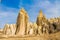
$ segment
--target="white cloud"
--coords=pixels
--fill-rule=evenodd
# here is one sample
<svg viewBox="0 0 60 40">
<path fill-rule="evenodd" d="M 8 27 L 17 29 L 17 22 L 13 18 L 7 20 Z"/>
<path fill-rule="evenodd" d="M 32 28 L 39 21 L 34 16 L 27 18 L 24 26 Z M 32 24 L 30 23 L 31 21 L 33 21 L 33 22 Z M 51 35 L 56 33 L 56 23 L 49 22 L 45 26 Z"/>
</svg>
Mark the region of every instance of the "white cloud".
<svg viewBox="0 0 60 40">
<path fill-rule="evenodd" d="M 32 5 L 26 4 L 24 4 L 26 6 L 27 7 L 29 16 L 32 16 L 29 18 L 33 18 L 35 21 L 36 19 L 36 18 L 40 10 L 41 9 L 42 9 L 44 14 L 46 14 L 47 18 L 56 17 L 60 16 L 60 1 L 56 0 L 53 2 L 52 2 L 48 0 L 43 1 L 41 0 L 34 0 L 34 2 L 32 2 Z M 23 3 L 21 4 L 22 5 L 23 5 Z M 31 19 L 29 19 L 31 20 L 33 20 Z M 20 5 L 19 4 L 19 6 L 20 6 Z"/>
<path fill-rule="evenodd" d="M 1 3 L 1 0 L 0 1 Z"/>
<path fill-rule="evenodd" d="M 60 1 L 56 1 L 53 3 L 51 3 L 51 2 L 47 0 L 43 1 L 37 0 L 33 0 L 34 2 L 33 1 L 31 5 L 22 3 L 22 1 L 20 1 L 20 5 L 19 6 L 21 9 L 22 5 L 25 5 L 24 9 L 26 6 L 26 9 L 30 17 L 30 21 L 34 22 L 35 21 L 36 21 L 38 14 L 40 10 L 40 8 L 41 10 L 42 8 L 44 15 L 45 13 L 48 18 L 53 17 L 55 17 L 60 16 Z M 0 24 L 1 28 L 5 23 L 15 23 L 16 22 L 16 18 L 18 14 L 18 12 L 19 10 L 15 8 L 11 8 L 1 5 L 0 6 Z"/>
<path fill-rule="evenodd" d="M 10 24 L 11 22 L 11 24 L 16 22 L 16 18 L 18 14 L 18 9 L 14 8 L 10 8 L 2 5 L 0 5 L 0 27 L 3 28 L 5 23 L 6 25 L 7 23 Z"/>
<path fill-rule="evenodd" d="M 50 7 L 48 8 L 48 7 L 45 10 L 47 11 L 45 12 L 47 16 L 50 18 L 50 17 L 59 17 L 60 16 L 60 6 L 59 6 L 60 4 L 58 2 L 55 2 L 54 4 L 53 3 L 50 3 Z M 53 4 L 53 5 L 52 4 Z M 49 5 L 48 6 L 49 6 Z M 50 15 L 49 15 L 50 14 Z"/>
<path fill-rule="evenodd" d="M 33 14 L 33 15 L 37 16 L 37 14 L 38 14 L 40 9 L 42 9 L 44 13 L 45 13 L 48 18 L 52 17 L 56 17 L 60 16 L 60 1 L 56 0 L 54 2 L 54 3 L 51 2 L 47 0 L 43 1 L 37 0 L 38 1 L 34 0 L 34 4 L 33 5 L 29 5 L 25 6 L 28 8 L 29 6 L 30 8 L 28 11 L 28 12 Z M 33 3 L 33 2 L 32 1 L 32 3 Z"/>
</svg>

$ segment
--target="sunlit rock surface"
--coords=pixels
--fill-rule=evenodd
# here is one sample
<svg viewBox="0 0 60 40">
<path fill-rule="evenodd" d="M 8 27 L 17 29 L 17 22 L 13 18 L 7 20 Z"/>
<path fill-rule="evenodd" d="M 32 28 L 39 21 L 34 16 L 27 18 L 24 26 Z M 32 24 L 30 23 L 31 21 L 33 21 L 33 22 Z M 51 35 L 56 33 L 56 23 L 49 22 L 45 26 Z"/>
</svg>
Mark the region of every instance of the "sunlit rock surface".
<svg viewBox="0 0 60 40">
<path fill-rule="evenodd" d="M 28 16 L 26 11 L 22 8 L 19 13 L 17 19 L 17 21 L 16 26 L 17 24 L 16 29 L 16 34 L 19 35 L 25 35 L 26 33 L 26 29 L 28 21 Z"/>
<path fill-rule="evenodd" d="M 15 35 L 16 28 L 16 24 L 5 24 L 5 26 L 3 30 L 3 33 L 7 35 Z"/>
<path fill-rule="evenodd" d="M 0 34 L 3 34 L 3 30 L 4 29 L 0 28 Z"/>
<path fill-rule="evenodd" d="M 49 30 L 48 20 L 46 18 L 42 11 L 43 10 L 40 10 L 39 15 L 38 15 L 36 23 L 37 23 L 38 27 L 38 34 L 44 34 L 44 33 L 48 34 Z"/>
<path fill-rule="evenodd" d="M 25 9 L 22 8 L 19 12 L 16 23 L 14 24 L 5 24 L 5 25 L 3 29 L 0 29 L 0 38 L 5 38 L 1 40 L 5 40 L 5 39 L 8 40 L 13 40 L 11 39 L 16 40 L 60 40 L 60 17 L 47 19 L 43 13 L 42 10 L 40 11 L 38 17 L 37 15 L 37 19 L 36 22 L 33 23 L 29 21 L 29 17 Z M 6 38 L 7 38 L 8 39 L 6 39 Z"/>
</svg>

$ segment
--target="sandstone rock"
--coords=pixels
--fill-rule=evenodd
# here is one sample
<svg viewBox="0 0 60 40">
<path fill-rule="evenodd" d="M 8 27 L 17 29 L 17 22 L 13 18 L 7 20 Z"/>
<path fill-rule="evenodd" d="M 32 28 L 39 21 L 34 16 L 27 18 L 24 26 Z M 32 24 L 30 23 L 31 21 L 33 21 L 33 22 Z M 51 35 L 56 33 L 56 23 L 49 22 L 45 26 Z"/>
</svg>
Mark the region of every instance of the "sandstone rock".
<svg viewBox="0 0 60 40">
<path fill-rule="evenodd" d="M 11 31 L 11 35 L 15 35 L 16 29 L 16 24 L 10 24 L 10 26 L 9 26 Z"/>
<path fill-rule="evenodd" d="M 3 34 L 3 30 L 4 29 L 0 28 L 0 34 Z"/>
<path fill-rule="evenodd" d="M 26 34 L 28 35 L 29 34 L 30 26 L 32 23 L 30 22 L 27 23 L 27 27 Z"/>
<path fill-rule="evenodd" d="M 29 35 L 33 35 L 34 33 L 33 25 L 30 25 Z"/>
<path fill-rule="evenodd" d="M 17 26 L 16 33 L 18 35 L 25 35 L 26 31 L 25 33 L 28 21 L 28 16 L 26 11 L 22 8 L 19 13 L 17 19 L 17 24 L 16 22 Z"/>
<path fill-rule="evenodd" d="M 50 22 L 49 24 L 49 34 L 52 33 L 56 32 L 54 31 L 54 27 Z"/>
<path fill-rule="evenodd" d="M 45 25 L 44 24 L 43 30 L 43 34 L 49 34 L 49 26 Z"/>
<path fill-rule="evenodd" d="M 42 11 L 41 9 L 39 16 L 38 14 L 37 21 L 36 22 L 39 27 L 38 30 L 38 34 L 47 33 L 48 33 L 49 26 L 47 26 L 49 22 L 48 21 L 45 17 L 45 16 L 42 12 Z"/>
<path fill-rule="evenodd" d="M 9 24 L 5 24 L 4 29 L 3 30 L 4 34 L 9 35 L 11 34 L 11 30 L 10 29 Z"/>
<path fill-rule="evenodd" d="M 33 25 L 30 21 L 27 26 L 27 35 L 33 35 L 34 33 Z"/>
<path fill-rule="evenodd" d="M 60 20 L 59 22 L 60 18 L 59 17 L 57 18 L 50 18 L 49 21 L 50 25 L 49 23 L 50 28 L 49 31 L 50 29 L 50 33 L 54 33 L 59 31 L 60 29 Z"/>
<path fill-rule="evenodd" d="M 32 27 L 29 31 L 29 35 L 35 34 L 32 32 L 34 32 Z"/>
<path fill-rule="evenodd" d="M 46 21 L 45 15 L 43 15 L 42 10 L 41 10 L 37 18 L 37 21 L 36 22 L 38 26 L 42 25 L 43 22 L 47 22 Z"/>
<path fill-rule="evenodd" d="M 37 35 L 38 33 L 38 27 L 36 23 L 33 24 L 34 34 Z"/>
<path fill-rule="evenodd" d="M 4 29 L 3 30 L 4 34 L 9 35 L 15 35 L 16 25 L 17 24 L 5 24 Z"/>
<path fill-rule="evenodd" d="M 43 32 L 42 26 L 41 24 L 38 28 L 38 33 L 40 36 Z"/>
<path fill-rule="evenodd" d="M 23 35 L 22 36 L 27 35 L 31 35 L 35 34 L 33 35 L 39 34 L 40 35 L 44 34 L 55 33 L 56 30 L 57 32 L 60 31 L 60 18 L 53 18 L 49 20 L 47 20 L 45 16 L 42 11 L 42 9 L 40 12 L 37 18 L 37 19 L 36 23 L 29 22 L 29 17 L 26 11 L 22 8 L 19 13 L 18 15 L 16 24 L 7 24 L 4 26 L 3 33 L 6 35 L 13 35 L 17 34 L 15 35 L 19 36 Z M 0 30 L 0 32 L 1 32 L 1 31 Z"/>
</svg>

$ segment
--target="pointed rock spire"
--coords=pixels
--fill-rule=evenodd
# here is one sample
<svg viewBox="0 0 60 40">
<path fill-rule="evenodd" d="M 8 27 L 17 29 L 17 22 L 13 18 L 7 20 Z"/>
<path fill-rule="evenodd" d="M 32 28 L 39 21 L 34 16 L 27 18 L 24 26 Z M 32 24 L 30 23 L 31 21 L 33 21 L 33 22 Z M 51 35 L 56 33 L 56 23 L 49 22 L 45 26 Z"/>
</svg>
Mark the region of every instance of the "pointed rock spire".
<svg viewBox="0 0 60 40">
<path fill-rule="evenodd" d="M 38 26 L 42 25 L 42 22 L 46 19 L 44 14 L 43 13 L 41 9 L 37 18 L 37 22 L 36 22 Z"/>
<path fill-rule="evenodd" d="M 38 18 L 45 18 L 45 16 L 42 11 L 41 9 L 38 16 Z"/>
<path fill-rule="evenodd" d="M 19 13 L 17 19 L 17 24 L 16 22 L 17 26 L 16 33 L 18 35 L 24 35 L 26 30 L 26 28 L 28 21 L 28 16 L 26 11 L 22 8 Z"/>
<path fill-rule="evenodd" d="M 43 17 L 44 16 L 42 10 L 40 10 L 38 17 Z"/>
</svg>

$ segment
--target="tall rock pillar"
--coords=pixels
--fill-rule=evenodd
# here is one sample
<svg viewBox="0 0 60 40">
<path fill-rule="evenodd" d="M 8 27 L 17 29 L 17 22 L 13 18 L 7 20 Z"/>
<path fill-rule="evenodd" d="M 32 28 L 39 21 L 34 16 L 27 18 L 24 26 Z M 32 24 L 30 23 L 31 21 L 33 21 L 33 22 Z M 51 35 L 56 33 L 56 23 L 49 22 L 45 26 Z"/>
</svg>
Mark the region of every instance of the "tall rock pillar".
<svg viewBox="0 0 60 40">
<path fill-rule="evenodd" d="M 26 28 L 28 20 L 28 16 L 26 11 L 22 8 L 19 13 L 17 19 L 17 21 L 16 26 L 17 24 L 16 33 L 18 35 L 24 35 L 26 32 Z"/>
<path fill-rule="evenodd" d="M 37 21 L 36 22 L 38 26 L 38 32 L 39 34 L 43 33 L 47 33 L 49 28 L 47 18 L 46 20 L 44 13 L 43 15 L 42 9 L 39 13 L 38 18 L 37 16 Z"/>
<path fill-rule="evenodd" d="M 46 21 L 45 15 L 43 14 L 42 9 L 39 13 L 38 18 L 37 16 L 37 21 L 36 22 L 38 26 L 42 25 L 42 23 Z"/>
</svg>

